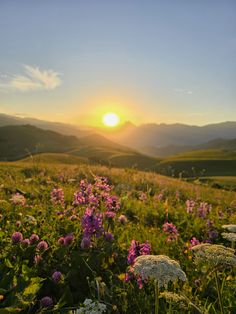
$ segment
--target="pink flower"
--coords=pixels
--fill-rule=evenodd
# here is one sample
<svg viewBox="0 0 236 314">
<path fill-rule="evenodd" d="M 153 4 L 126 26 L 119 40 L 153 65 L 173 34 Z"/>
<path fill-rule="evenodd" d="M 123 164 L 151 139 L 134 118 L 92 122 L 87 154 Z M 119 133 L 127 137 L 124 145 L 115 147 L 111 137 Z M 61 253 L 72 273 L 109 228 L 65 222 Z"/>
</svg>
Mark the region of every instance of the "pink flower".
<svg viewBox="0 0 236 314">
<path fill-rule="evenodd" d="M 23 240 L 23 236 L 21 232 L 14 232 L 12 235 L 12 242 L 13 244 L 17 244 L 21 242 Z"/>
</svg>

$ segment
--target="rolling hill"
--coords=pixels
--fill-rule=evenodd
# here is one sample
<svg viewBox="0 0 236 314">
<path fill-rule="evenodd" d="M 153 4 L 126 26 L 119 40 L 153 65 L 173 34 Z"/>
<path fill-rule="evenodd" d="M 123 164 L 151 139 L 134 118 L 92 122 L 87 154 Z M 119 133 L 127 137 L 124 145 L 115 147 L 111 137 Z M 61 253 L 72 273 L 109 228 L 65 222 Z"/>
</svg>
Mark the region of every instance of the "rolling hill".
<svg viewBox="0 0 236 314">
<path fill-rule="evenodd" d="M 65 155 L 70 156 L 74 162 L 81 161 L 121 167 L 136 167 L 143 170 L 155 170 L 159 160 L 155 158 L 141 154 L 131 149 L 115 143 L 97 134 L 93 134 L 78 138 L 74 136 L 66 136 L 50 130 L 45 130 L 29 125 L 16 125 L 12 126 L 8 126 L 0 127 L 0 161 L 10 161 L 22 159 L 28 156 L 43 153 L 63 153 L 65 160 Z"/>
</svg>

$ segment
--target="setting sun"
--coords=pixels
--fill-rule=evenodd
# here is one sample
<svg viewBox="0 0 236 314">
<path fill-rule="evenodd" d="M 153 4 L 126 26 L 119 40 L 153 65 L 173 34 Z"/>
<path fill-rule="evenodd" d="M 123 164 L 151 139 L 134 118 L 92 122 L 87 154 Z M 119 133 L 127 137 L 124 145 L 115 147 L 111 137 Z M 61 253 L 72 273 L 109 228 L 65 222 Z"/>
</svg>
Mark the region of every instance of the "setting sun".
<svg viewBox="0 0 236 314">
<path fill-rule="evenodd" d="M 108 127 L 113 127 L 117 126 L 120 122 L 120 118 L 119 117 L 116 113 L 106 113 L 103 117 L 103 124 Z"/>
</svg>

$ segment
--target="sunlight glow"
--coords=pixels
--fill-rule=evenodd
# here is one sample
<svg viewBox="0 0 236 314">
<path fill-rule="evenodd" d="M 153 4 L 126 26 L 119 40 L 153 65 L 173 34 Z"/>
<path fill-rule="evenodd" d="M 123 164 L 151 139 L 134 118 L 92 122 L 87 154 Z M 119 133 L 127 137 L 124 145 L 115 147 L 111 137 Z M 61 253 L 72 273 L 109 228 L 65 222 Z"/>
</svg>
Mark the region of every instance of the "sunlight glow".
<svg viewBox="0 0 236 314">
<path fill-rule="evenodd" d="M 120 121 L 120 120 L 119 116 L 115 113 L 106 113 L 103 117 L 103 124 L 108 127 L 114 127 L 118 125 L 119 125 Z"/>
</svg>

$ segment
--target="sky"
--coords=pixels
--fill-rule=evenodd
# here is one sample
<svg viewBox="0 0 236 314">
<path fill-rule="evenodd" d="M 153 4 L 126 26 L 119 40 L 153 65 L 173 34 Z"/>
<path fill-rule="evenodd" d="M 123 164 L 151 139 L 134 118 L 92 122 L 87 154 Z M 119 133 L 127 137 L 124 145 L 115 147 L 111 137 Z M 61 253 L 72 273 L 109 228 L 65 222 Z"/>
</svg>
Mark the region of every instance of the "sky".
<svg viewBox="0 0 236 314">
<path fill-rule="evenodd" d="M 99 126 L 105 112 L 116 112 L 120 117 L 122 122 L 129 120 L 136 124 L 147 123 L 183 123 L 199 125 L 224 121 L 236 121 L 236 0 L 101 0 L 42 0 L 38 1 L 26 0 L 0 0 L 0 112 L 14 115 L 36 117 L 54 121 L 59 121 L 85 125 L 89 124 Z"/>
</svg>

